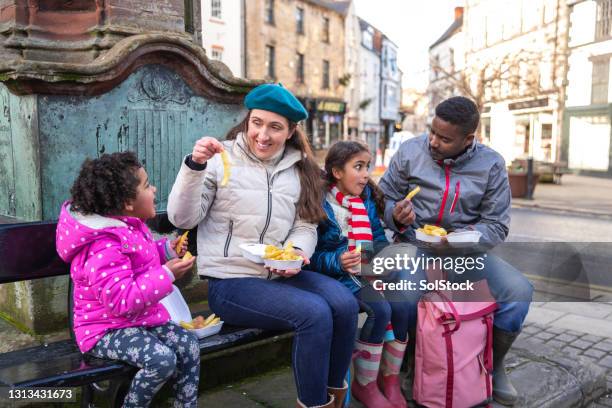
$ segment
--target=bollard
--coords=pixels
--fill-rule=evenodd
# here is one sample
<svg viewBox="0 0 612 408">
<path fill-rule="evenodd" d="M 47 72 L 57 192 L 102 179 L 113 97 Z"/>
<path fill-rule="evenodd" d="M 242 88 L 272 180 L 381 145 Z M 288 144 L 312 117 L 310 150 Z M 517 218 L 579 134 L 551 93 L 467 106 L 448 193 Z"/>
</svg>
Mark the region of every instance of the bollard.
<svg viewBox="0 0 612 408">
<path fill-rule="evenodd" d="M 531 157 L 527 159 L 527 193 L 526 198 L 530 200 L 534 199 L 533 198 L 534 183 L 533 164 L 533 157 L 532 159 Z"/>
</svg>

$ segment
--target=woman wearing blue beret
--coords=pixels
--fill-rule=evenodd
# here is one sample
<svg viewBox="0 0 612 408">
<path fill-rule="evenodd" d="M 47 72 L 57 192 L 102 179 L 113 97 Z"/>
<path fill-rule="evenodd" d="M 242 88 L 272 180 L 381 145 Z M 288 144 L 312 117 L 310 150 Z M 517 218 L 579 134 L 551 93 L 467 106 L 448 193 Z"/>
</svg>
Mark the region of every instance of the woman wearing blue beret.
<svg viewBox="0 0 612 408">
<path fill-rule="evenodd" d="M 349 366 L 356 332 L 358 305 L 350 291 L 336 280 L 312 271 L 267 269 L 244 258 L 238 245 L 246 243 L 261 243 L 282 247 L 291 241 L 307 265 L 317 243 L 316 224 L 325 218 L 320 172 L 306 137 L 297 124 L 309 115 L 294 95 L 280 85 L 264 84 L 253 89 L 245 98 L 245 106 L 250 110 L 243 121 L 229 132 L 223 142 L 211 137 L 204 137 L 197 141 L 191 154 L 185 158 L 170 194 L 167 209 L 170 221 L 179 228 L 190 229 L 198 225 L 198 274 L 209 279 L 208 300 L 212 310 L 228 324 L 272 330 L 294 330 L 292 360 L 299 407 L 341 407 L 346 393 L 344 378 Z M 230 167 L 224 166 L 222 155 L 226 155 Z"/>
</svg>

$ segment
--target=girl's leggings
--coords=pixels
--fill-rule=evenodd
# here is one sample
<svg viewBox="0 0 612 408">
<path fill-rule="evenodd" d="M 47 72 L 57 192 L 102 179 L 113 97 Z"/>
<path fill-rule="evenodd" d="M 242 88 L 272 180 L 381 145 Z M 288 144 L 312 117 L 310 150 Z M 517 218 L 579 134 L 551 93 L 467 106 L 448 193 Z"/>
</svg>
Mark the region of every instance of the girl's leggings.
<svg viewBox="0 0 612 408">
<path fill-rule="evenodd" d="M 188 331 L 170 322 L 164 325 L 153 327 L 136 327 L 113 330 L 100 339 L 90 353 L 97 357 L 123 361 L 140 369 L 133 378 L 131 385 L 123 403 L 123 407 L 132 407 L 143 408 L 149 406 L 153 397 L 167 380 L 171 379 L 175 397 L 174 406 L 179 407 L 197 407 L 200 361 L 200 351 L 197 337 Z"/>
</svg>

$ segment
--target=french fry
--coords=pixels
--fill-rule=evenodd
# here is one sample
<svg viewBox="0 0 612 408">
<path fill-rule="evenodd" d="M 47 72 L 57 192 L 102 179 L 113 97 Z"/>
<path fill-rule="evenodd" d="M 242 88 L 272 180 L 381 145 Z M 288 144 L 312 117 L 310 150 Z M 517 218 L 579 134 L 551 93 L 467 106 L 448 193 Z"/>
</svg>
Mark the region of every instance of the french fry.
<svg viewBox="0 0 612 408">
<path fill-rule="evenodd" d="M 189 230 L 188 230 L 181 235 L 176 244 L 176 249 L 175 247 L 176 252 L 179 252 L 182 247 L 183 244 L 187 238 L 188 234 L 189 234 Z"/>
<path fill-rule="evenodd" d="M 412 200 L 413 197 L 420 192 L 420 186 L 418 186 L 415 188 L 407 194 L 406 199 L 407 200 Z"/>
<path fill-rule="evenodd" d="M 215 317 L 210 323 L 208 326 L 213 326 L 219 323 L 220 323 L 220 319 L 219 317 Z"/>
<path fill-rule="evenodd" d="M 418 231 L 422 232 L 428 235 L 441 237 L 447 235 L 447 231 L 444 228 L 433 225 L 426 225 L 423 227 L 418 229 Z"/>
<path fill-rule="evenodd" d="M 223 172 L 224 172 L 222 181 L 221 182 L 221 187 L 224 187 L 228 183 L 230 175 L 230 166 L 229 157 L 226 151 L 224 149 L 221 153 L 221 157 L 223 165 Z"/>
<path fill-rule="evenodd" d="M 263 259 L 275 260 L 279 260 L 290 261 L 297 260 L 301 259 L 301 256 L 297 255 L 295 251 L 291 242 L 288 242 L 286 248 L 279 248 L 272 245 L 267 245 L 264 251 Z"/>
<path fill-rule="evenodd" d="M 185 322 L 186 321 L 180 321 L 179 324 L 182 327 L 189 330 L 193 330 L 194 328 L 193 324 Z"/>
<path fill-rule="evenodd" d="M 216 317 L 217 316 L 213 313 L 204 320 L 204 327 L 205 327 L 211 323 Z"/>
</svg>

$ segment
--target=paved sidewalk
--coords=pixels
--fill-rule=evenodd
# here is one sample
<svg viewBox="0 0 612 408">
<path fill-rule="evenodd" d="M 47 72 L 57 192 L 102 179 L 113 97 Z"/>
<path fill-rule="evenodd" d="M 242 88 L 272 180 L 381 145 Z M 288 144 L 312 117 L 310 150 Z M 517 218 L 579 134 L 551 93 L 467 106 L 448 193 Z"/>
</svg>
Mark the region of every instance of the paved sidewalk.
<svg viewBox="0 0 612 408">
<path fill-rule="evenodd" d="M 513 379 L 525 399 L 521 407 L 567 407 L 612 408 L 612 303 L 600 302 L 534 302 L 526 321 L 524 329 L 508 359 L 507 365 Z M 294 406 L 296 395 L 291 369 L 287 367 L 260 377 L 253 378 L 202 394 L 200 401 L 201 405 L 211 407 L 255 407 L 282 408 Z M 595 385 L 608 389 L 597 400 L 582 406 L 583 395 Z M 605 372 L 605 381 L 596 380 L 588 367 L 591 363 L 598 368 L 597 373 Z M 602 295 L 601 299 L 610 300 L 606 296 Z M 357 408 L 357 404 L 351 404 L 351 408 Z M 493 407 L 502 407 L 496 403 Z"/>
<path fill-rule="evenodd" d="M 537 184 L 534 193 L 534 199 L 530 200 L 514 198 L 512 201 L 513 206 L 524 207 L 530 207 L 546 209 L 558 211 L 567 211 L 588 214 L 612 217 L 612 179 L 581 176 L 569 174 L 563 176 L 561 185 L 554 184 L 542 183 Z"/>
</svg>

